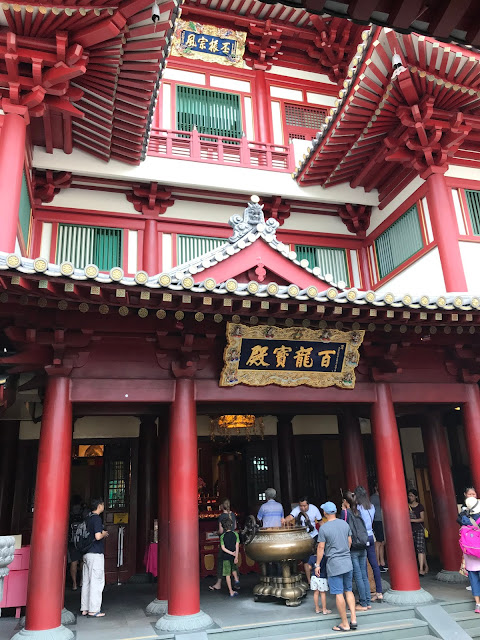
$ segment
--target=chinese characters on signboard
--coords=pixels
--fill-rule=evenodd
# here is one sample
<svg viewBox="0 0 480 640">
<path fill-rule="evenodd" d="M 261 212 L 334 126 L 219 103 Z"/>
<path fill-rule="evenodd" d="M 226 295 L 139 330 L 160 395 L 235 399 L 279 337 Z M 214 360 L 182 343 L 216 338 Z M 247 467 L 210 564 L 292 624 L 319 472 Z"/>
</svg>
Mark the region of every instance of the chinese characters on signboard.
<svg viewBox="0 0 480 640">
<path fill-rule="evenodd" d="M 205 25 L 191 21 L 185 21 L 178 18 L 172 42 L 172 55 L 185 57 L 237 67 L 243 67 L 243 56 L 245 48 L 246 33 L 226 28 L 221 28 L 210 25 Z"/>
<path fill-rule="evenodd" d="M 359 358 L 358 350 L 363 340 L 364 331 L 350 331 L 344 332 L 332 329 L 280 328 L 265 326 L 250 327 L 243 325 L 230 323 L 227 327 L 227 344 L 224 354 L 224 365 L 220 382 L 220 386 L 233 386 L 241 383 L 253 386 L 262 386 L 272 384 L 283 386 L 295 386 L 304 385 L 316 387 L 338 386 L 344 388 L 353 388 L 355 383 L 355 371 Z"/>
</svg>

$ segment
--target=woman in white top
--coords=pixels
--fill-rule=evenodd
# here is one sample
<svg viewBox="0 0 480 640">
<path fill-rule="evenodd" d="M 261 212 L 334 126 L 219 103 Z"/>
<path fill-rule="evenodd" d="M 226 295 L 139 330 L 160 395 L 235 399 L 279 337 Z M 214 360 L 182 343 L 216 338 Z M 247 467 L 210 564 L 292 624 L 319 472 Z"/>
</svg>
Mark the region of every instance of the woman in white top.
<svg viewBox="0 0 480 640">
<path fill-rule="evenodd" d="M 367 531 L 369 543 L 367 550 L 367 557 L 373 572 L 376 588 L 376 595 L 372 597 L 372 601 L 383 602 L 383 593 L 380 569 L 378 564 L 375 550 L 373 528 L 373 524 L 375 512 L 375 508 L 371 503 L 367 493 L 364 487 L 358 486 L 355 490 L 355 496 L 359 512 L 365 524 Z"/>
</svg>

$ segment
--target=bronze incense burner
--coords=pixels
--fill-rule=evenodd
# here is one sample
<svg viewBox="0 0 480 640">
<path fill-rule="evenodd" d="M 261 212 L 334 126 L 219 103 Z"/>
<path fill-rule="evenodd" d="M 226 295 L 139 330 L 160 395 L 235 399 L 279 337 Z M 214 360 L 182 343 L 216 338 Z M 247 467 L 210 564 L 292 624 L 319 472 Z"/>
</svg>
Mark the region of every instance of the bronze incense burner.
<svg viewBox="0 0 480 640">
<path fill-rule="evenodd" d="M 260 529 L 252 516 L 248 522 L 244 532 L 245 540 L 245 552 L 253 560 L 259 562 L 261 571 L 260 582 L 253 588 L 255 602 L 264 597 L 271 596 L 284 599 L 287 606 L 299 606 L 309 587 L 302 579 L 302 575 L 298 573 L 297 568 L 298 560 L 306 557 L 312 553 L 312 539 L 305 526 L 270 528 Z M 278 572 L 282 575 L 271 575 Z"/>
</svg>

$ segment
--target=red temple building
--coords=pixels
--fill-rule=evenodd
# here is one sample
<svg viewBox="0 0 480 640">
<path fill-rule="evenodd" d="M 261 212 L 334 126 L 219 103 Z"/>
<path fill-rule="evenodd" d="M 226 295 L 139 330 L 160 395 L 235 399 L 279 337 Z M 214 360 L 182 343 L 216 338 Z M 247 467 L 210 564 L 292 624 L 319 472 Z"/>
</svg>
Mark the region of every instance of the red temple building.
<svg viewBox="0 0 480 640">
<path fill-rule="evenodd" d="M 19 534 L 30 551 L 24 637 L 74 637 L 63 624 L 67 525 L 71 495 L 105 496 L 106 582 L 123 583 L 145 572 L 144 557 L 157 519 L 159 580 L 152 610 L 161 613 L 156 630 L 168 632 L 209 627 L 213 621 L 200 608 L 200 576 L 214 574 L 212 544 L 208 544 L 220 500 L 228 495 L 240 519 L 259 510 L 267 487 L 274 486 L 287 510 L 305 493 L 315 502 L 340 499 L 340 487 L 379 484 L 389 545 L 390 602 L 428 602 L 432 597 L 420 586 L 407 505 L 407 487 L 417 487 L 432 535 L 431 551 L 442 567 L 439 579 L 454 580 L 461 562 L 455 518 L 465 484 L 479 488 L 480 396 L 480 56 L 480 27 L 474 2 L 445 3 L 435 12 L 431 2 L 290 2 L 286 5 L 247 0 L 161 0 L 152 8 L 151 0 L 69 0 L 63 3 L 3 4 L 0 13 L 0 217 L 0 535 Z M 248 363 L 242 354 L 249 339 L 269 352 L 268 340 L 304 340 L 327 346 L 346 335 L 342 366 L 319 363 L 318 375 L 297 360 Z M 263 436 L 242 434 L 242 416 L 253 415 Z M 198 557 L 198 564 L 176 562 L 175 571 L 167 570 L 172 559 Z M 420 15 L 411 5 L 426 5 Z"/>
</svg>

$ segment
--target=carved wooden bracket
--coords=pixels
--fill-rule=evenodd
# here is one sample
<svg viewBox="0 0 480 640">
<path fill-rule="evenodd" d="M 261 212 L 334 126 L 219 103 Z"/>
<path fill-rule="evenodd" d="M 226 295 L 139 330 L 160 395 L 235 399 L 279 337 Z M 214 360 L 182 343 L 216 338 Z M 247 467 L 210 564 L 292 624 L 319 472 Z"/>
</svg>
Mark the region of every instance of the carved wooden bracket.
<svg viewBox="0 0 480 640">
<path fill-rule="evenodd" d="M 247 65 L 255 69 L 269 70 L 274 62 L 282 55 L 280 50 L 282 46 L 282 29 L 278 28 L 273 28 L 271 20 L 266 20 L 265 24 L 263 28 L 253 23 L 249 25 L 248 34 L 246 41 L 246 51 L 244 57 Z"/>
<path fill-rule="evenodd" d="M 126 194 L 127 200 L 133 204 L 136 211 L 145 215 L 152 215 L 157 216 L 166 212 L 167 208 L 174 204 L 174 200 L 171 196 L 171 190 L 161 187 L 156 181 L 149 184 L 145 183 L 133 186 L 131 193 Z"/>
<path fill-rule="evenodd" d="M 43 203 L 51 203 L 56 195 L 63 189 L 70 188 L 72 180 L 72 172 L 66 172 L 47 170 L 43 172 L 36 170 L 34 174 L 33 182 L 34 192 L 34 202 L 39 205 Z"/>
<path fill-rule="evenodd" d="M 265 219 L 272 218 L 278 221 L 280 227 L 282 226 L 287 218 L 290 216 L 291 207 L 290 203 L 288 203 L 280 196 L 274 196 L 269 200 L 263 200 L 263 210 L 265 217 Z"/>
<path fill-rule="evenodd" d="M 356 234 L 360 237 L 365 237 L 369 226 L 372 210 L 372 206 L 362 205 L 356 205 L 348 203 L 343 206 L 341 206 L 338 211 L 340 217 L 350 232 Z"/>
</svg>

